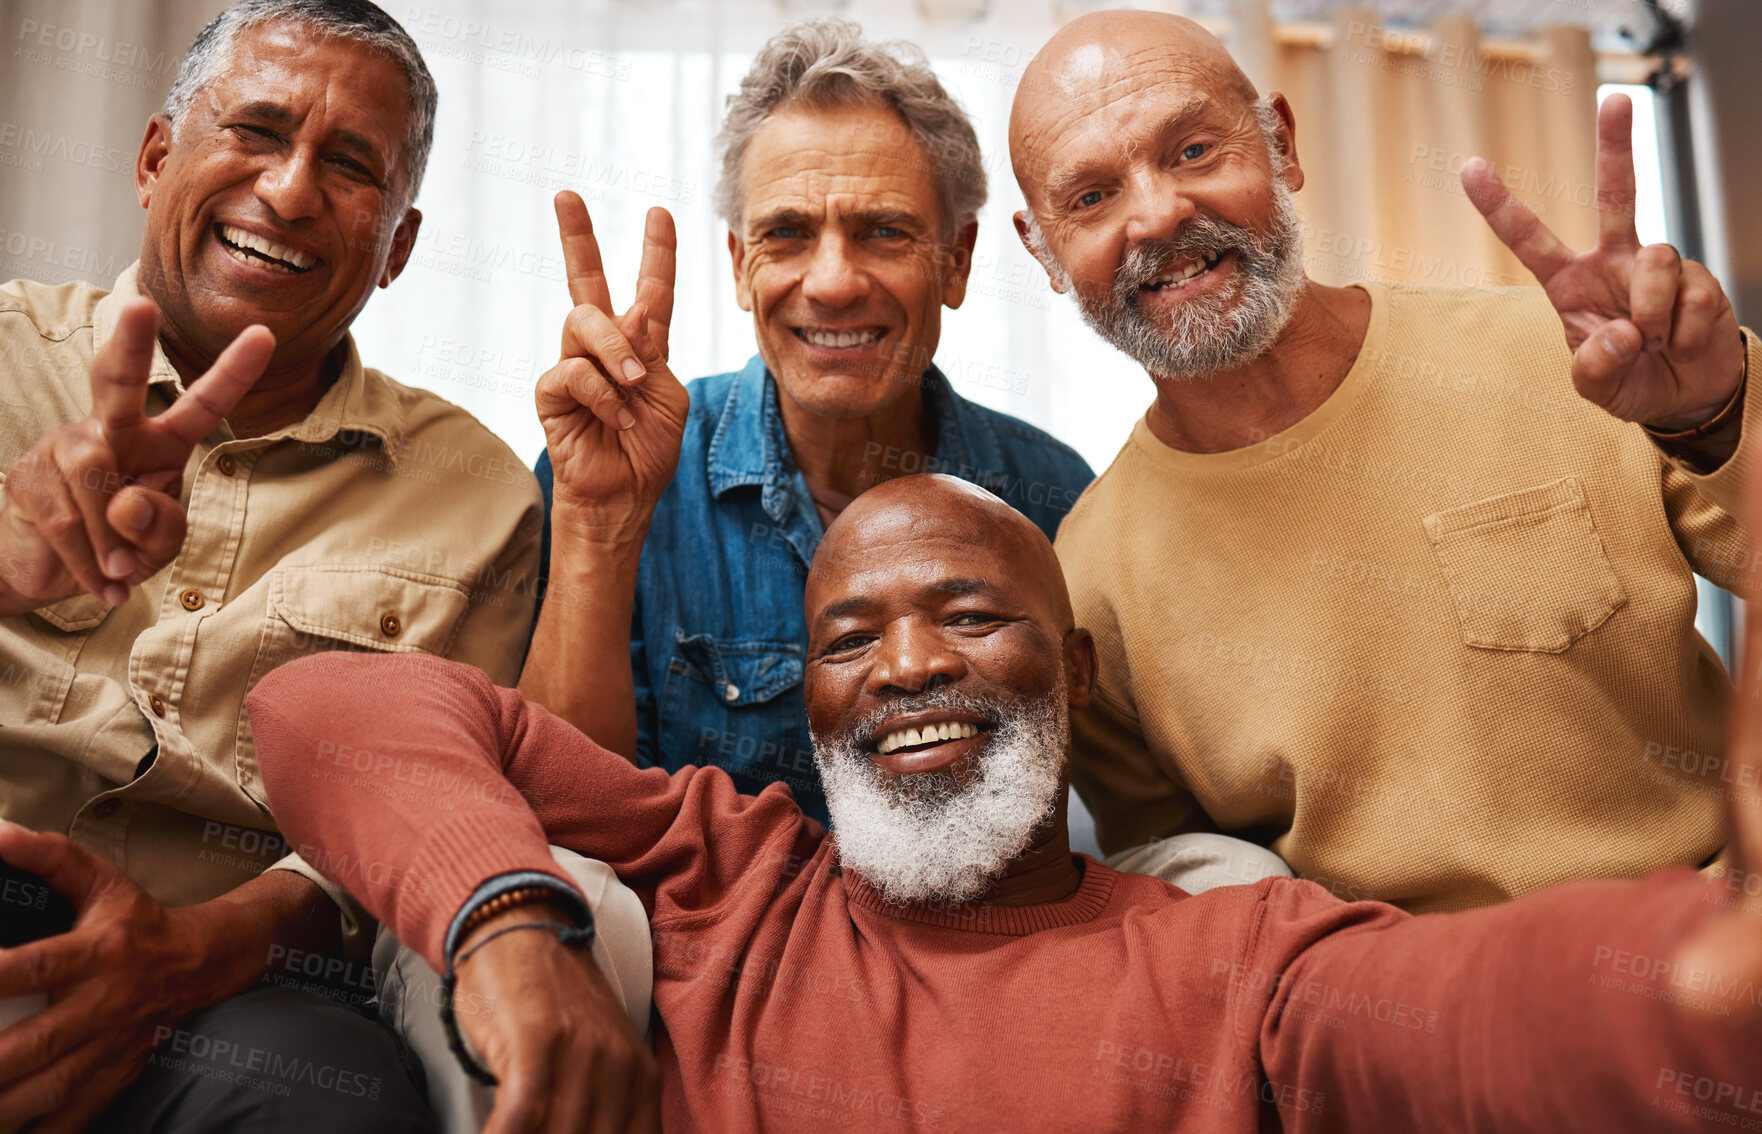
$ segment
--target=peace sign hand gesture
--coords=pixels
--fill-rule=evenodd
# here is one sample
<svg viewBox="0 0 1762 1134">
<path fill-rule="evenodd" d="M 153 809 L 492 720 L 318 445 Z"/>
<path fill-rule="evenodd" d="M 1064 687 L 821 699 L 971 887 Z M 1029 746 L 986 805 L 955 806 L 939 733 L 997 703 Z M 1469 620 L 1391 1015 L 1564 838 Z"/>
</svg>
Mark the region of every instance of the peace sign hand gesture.
<svg viewBox="0 0 1762 1134">
<path fill-rule="evenodd" d="M 676 239 L 672 218 L 664 208 L 652 208 L 647 215 L 635 300 L 625 314 L 614 319 L 609 290 L 588 210 L 577 193 L 559 192 L 555 204 L 573 308 L 563 326 L 561 361 L 538 380 L 535 399 L 554 473 L 553 526 L 596 542 L 623 543 L 639 539 L 676 466 L 690 397 L 667 366 L 669 327 L 673 309 Z"/>
<path fill-rule="evenodd" d="M 115 607 L 126 601 L 129 589 L 154 575 L 174 558 L 182 544 L 187 520 L 179 500 L 183 471 L 195 447 L 228 415 L 262 375 L 275 347 L 273 335 L 263 326 L 248 327 L 224 350 L 211 368 L 165 411 L 150 418 L 144 413 L 157 329 L 157 309 L 149 299 L 135 298 L 123 303 L 115 331 L 95 355 L 90 370 L 92 410 L 84 420 L 51 429 L 10 467 L 0 504 L 0 616 L 30 611 L 85 591 Z"/>
<path fill-rule="evenodd" d="M 1576 254 L 1508 190 L 1483 159 L 1466 163 L 1461 176 L 1466 193 L 1498 237 L 1539 281 L 1560 316 L 1573 357 L 1571 375 L 1578 393 L 1618 418 L 1674 433 L 1708 422 L 1732 399 L 1743 373 L 1744 349 L 1735 312 L 1718 282 L 1701 263 L 1684 260 L 1670 244 L 1640 245 L 1634 223 L 1635 180 L 1631 146 L 1632 104 L 1625 94 L 1606 99 L 1599 109 L 1596 175 L 1600 230 L 1596 247 Z"/>
</svg>

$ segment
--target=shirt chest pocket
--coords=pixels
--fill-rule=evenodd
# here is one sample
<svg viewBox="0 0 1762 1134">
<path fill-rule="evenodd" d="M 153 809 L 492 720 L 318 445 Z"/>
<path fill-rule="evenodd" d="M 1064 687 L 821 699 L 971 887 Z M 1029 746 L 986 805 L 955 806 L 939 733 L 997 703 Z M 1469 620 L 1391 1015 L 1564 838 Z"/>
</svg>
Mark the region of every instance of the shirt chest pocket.
<svg viewBox="0 0 1762 1134">
<path fill-rule="evenodd" d="M 794 643 L 761 640 L 723 641 L 708 635 L 687 635 L 677 632 L 659 703 L 657 759 L 670 769 L 686 764 L 711 765 L 790 783 L 791 774 L 812 773 L 811 749 L 802 753 L 805 716 L 801 693 L 804 668 L 801 647 Z M 743 781 L 742 790 L 757 790 Z"/>
<path fill-rule="evenodd" d="M 1608 558 L 1579 481 L 1569 478 L 1475 502 L 1428 516 L 1423 524 L 1438 560 L 1467 646 L 1490 650 L 1561 653 L 1602 624 L 1627 602 L 1627 595 Z"/>
<path fill-rule="evenodd" d="M 254 665 L 244 695 L 270 670 L 311 654 L 341 649 L 397 653 L 449 654 L 470 605 L 469 591 L 457 580 L 394 569 L 319 564 L 276 568 L 269 582 L 268 608 Z M 238 714 L 237 773 L 241 788 L 260 804 L 265 803 L 247 715 Z"/>
<path fill-rule="evenodd" d="M 59 722 L 75 678 L 78 660 L 88 641 L 113 610 L 109 605 L 90 595 L 80 594 L 31 612 L 24 641 L 7 646 L 33 646 L 29 654 L 3 657 L 9 668 L 16 664 L 28 665 L 31 673 L 20 682 L 28 696 L 20 723 L 34 724 Z"/>
</svg>

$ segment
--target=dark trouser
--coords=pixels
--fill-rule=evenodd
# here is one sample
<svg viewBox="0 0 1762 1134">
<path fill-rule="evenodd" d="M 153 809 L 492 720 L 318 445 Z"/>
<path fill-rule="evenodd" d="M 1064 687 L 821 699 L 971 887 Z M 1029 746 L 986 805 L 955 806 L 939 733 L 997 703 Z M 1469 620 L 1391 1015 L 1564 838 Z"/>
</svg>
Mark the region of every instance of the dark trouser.
<svg viewBox="0 0 1762 1134">
<path fill-rule="evenodd" d="M 89 1128 L 90 1134 L 176 1134 L 231 1131 L 268 1134 L 431 1134 L 436 1127 L 420 1086 L 420 1072 L 392 1031 L 371 1015 L 313 993 L 265 985 L 204 1010 L 165 1035 L 142 1073 Z"/>
</svg>

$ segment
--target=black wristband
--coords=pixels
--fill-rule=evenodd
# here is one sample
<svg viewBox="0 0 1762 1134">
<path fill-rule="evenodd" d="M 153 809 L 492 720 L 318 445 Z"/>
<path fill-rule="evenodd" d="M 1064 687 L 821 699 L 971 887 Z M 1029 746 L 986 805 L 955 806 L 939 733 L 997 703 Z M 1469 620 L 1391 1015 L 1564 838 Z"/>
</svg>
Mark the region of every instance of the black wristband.
<svg viewBox="0 0 1762 1134">
<path fill-rule="evenodd" d="M 458 1027 L 453 1005 L 458 967 L 483 947 L 500 936 L 522 930 L 542 930 L 553 932 L 561 944 L 569 947 L 590 948 L 596 935 L 591 920 L 585 926 L 577 927 L 556 921 L 547 920 L 519 923 L 497 929 L 449 962 L 441 983 L 440 1015 L 449 1048 L 465 1072 L 475 1080 L 489 1086 L 497 1086 L 497 1078 L 469 1055 Z"/>
</svg>

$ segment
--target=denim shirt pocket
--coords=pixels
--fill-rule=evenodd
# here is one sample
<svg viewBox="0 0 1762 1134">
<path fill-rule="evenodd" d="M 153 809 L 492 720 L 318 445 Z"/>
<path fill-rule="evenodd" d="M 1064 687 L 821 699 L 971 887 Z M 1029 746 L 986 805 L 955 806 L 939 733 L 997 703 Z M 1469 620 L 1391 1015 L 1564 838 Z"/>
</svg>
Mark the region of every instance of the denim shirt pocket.
<svg viewBox="0 0 1762 1134">
<path fill-rule="evenodd" d="M 658 704 L 658 757 L 670 769 L 689 764 L 722 767 L 732 774 L 743 791 L 755 791 L 770 781 L 782 781 L 795 789 L 816 784 L 810 750 L 797 752 L 805 727 L 801 688 L 804 671 L 803 650 L 797 643 L 765 640 L 724 641 L 707 634 L 689 635 L 677 630 Z"/>
</svg>

